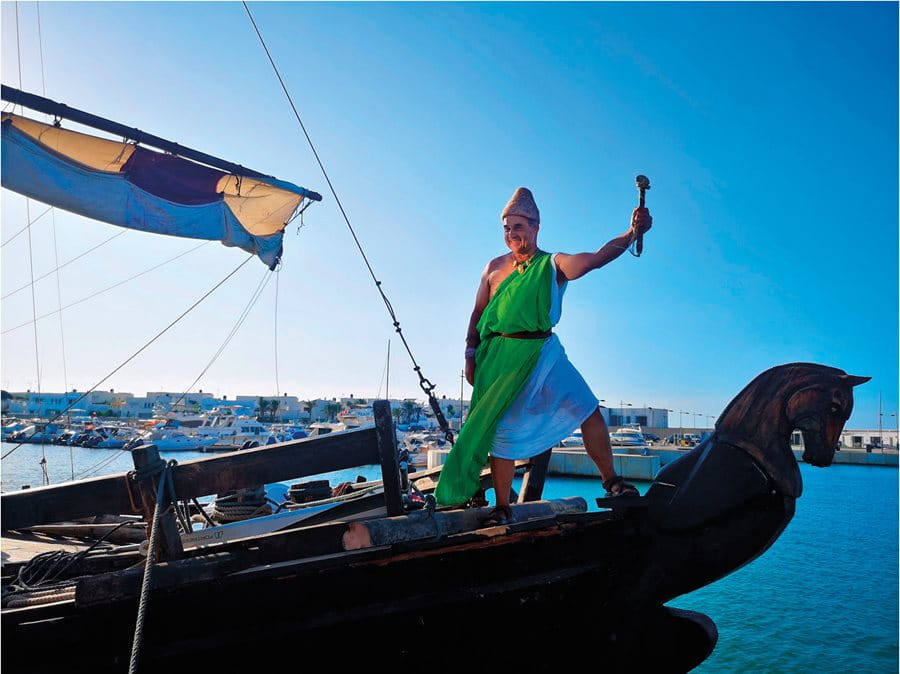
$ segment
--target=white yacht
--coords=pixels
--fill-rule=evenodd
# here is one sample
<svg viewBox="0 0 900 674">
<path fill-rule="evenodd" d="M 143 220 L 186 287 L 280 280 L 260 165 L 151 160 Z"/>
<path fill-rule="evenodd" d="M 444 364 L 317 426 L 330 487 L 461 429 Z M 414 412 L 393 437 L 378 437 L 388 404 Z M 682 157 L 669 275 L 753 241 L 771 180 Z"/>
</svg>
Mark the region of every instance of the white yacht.
<svg viewBox="0 0 900 674">
<path fill-rule="evenodd" d="M 347 430 L 348 428 L 344 423 L 340 422 L 336 423 L 328 422 L 315 422 L 307 426 L 307 433 L 310 438 L 322 436 L 329 433 Z"/>
<path fill-rule="evenodd" d="M 447 447 L 445 438 L 438 433 L 430 432 L 413 432 L 404 434 L 402 441 L 408 452 L 409 461 L 409 465 L 416 468 L 422 468 L 427 466 L 427 461 L 428 451 L 432 449 L 439 449 Z"/>
<path fill-rule="evenodd" d="M 561 441 L 560 444 L 561 447 L 583 447 L 584 443 L 582 433 L 580 429 L 576 429 L 572 434 Z"/>
<path fill-rule="evenodd" d="M 140 436 L 140 441 L 144 444 L 152 444 L 156 446 L 158 451 L 162 452 L 175 451 L 194 451 L 203 450 L 207 445 L 211 444 L 211 440 L 207 437 L 188 435 L 176 429 L 170 429 L 162 428 L 158 430 L 153 430 L 146 432 Z"/>
<path fill-rule="evenodd" d="M 165 410 L 159 406 L 154 407 L 154 417 L 167 421 L 178 422 L 179 425 L 186 428 L 197 428 L 201 426 L 206 422 L 208 415 L 200 412 L 196 410 L 195 406 L 188 406 L 182 403 L 172 404 L 168 410 Z"/>
<path fill-rule="evenodd" d="M 618 429 L 617 431 L 610 433 L 610 441 L 613 446 L 640 447 L 645 447 L 647 443 L 639 426 L 626 426 Z"/>
<path fill-rule="evenodd" d="M 374 423 L 374 413 L 371 406 L 363 405 L 354 405 L 336 415 L 339 421 L 344 424 L 346 428 L 356 428 L 369 425 Z"/>
<path fill-rule="evenodd" d="M 2 439 L 6 439 L 11 436 L 25 429 L 29 424 L 25 422 L 17 420 L 13 420 L 3 424 L 1 434 L 2 432 Z"/>
</svg>

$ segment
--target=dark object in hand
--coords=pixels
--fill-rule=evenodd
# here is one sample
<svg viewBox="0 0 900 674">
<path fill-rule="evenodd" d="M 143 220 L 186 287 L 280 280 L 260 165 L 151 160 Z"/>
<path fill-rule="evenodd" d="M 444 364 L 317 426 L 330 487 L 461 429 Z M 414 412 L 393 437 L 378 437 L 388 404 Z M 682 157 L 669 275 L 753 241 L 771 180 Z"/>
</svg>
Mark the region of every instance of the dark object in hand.
<svg viewBox="0 0 900 674">
<path fill-rule="evenodd" d="M 636 186 L 638 187 L 640 196 L 639 201 L 639 206 L 641 209 L 645 208 L 645 192 L 650 189 L 650 179 L 643 175 L 638 175 L 636 178 Z M 643 232 L 639 228 L 637 231 L 636 254 L 641 255 L 643 248 Z"/>
</svg>

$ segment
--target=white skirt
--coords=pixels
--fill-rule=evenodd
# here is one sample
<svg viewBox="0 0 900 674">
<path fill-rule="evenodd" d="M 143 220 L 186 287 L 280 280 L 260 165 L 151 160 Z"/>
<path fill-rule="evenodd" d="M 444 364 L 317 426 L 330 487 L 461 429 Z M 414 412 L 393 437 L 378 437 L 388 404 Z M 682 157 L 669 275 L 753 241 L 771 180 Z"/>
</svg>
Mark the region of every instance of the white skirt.
<svg viewBox="0 0 900 674">
<path fill-rule="evenodd" d="M 544 344 L 532 374 L 521 392 L 500 422 L 491 452 L 493 456 L 505 459 L 526 459 L 541 453 L 555 446 L 583 423 L 598 407 L 598 400 L 580 374 L 569 361 L 558 337 L 554 334 Z"/>
</svg>

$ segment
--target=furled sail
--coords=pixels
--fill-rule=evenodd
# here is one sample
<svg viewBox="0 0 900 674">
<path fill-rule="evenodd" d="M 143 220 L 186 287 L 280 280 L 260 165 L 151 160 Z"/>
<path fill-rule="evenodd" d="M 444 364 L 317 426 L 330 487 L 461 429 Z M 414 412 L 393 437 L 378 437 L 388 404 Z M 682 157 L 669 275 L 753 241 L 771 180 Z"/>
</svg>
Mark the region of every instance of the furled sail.
<svg viewBox="0 0 900 674">
<path fill-rule="evenodd" d="M 14 114 L 4 113 L 2 117 L 2 186 L 42 202 L 100 221 L 149 232 L 199 239 L 220 240 L 225 246 L 235 246 L 257 255 L 273 269 L 281 257 L 283 230 L 306 199 L 321 200 L 321 195 L 290 183 L 249 171 L 248 175 L 228 172 L 173 154 L 154 151 L 133 142 L 109 140 L 43 123 Z"/>
</svg>

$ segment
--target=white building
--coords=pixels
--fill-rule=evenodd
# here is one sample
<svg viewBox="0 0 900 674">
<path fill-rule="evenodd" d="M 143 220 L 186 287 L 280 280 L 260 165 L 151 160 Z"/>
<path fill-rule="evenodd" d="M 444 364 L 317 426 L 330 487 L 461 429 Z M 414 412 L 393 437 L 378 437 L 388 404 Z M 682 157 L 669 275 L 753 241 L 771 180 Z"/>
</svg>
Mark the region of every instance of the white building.
<svg viewBox="0 0 900 674">
<path fill-rule="evenodd" d="M 625 426 L 629 424 L 636 424 L 648 428 L 669 428 L 668 409 L 649 407 L 634 407 L 629 405 L 620 407 L 606 407 L 601 404 L 600 408 L 605 420 L 609 426 L 614 427 Z M 692 418 L 700 417 L 701 421 L 708 415 L 697 415 L 687 414 L 688 425 L 695 425 L 690 423 Z"/>
<path fill-rule="evenodd" d="M 865 449 L 879 448 L 898 449 L 898 433 L 897 429 L 845 430 L 841 433 L 841 446 L 846 448 Z"/>
</svg>

